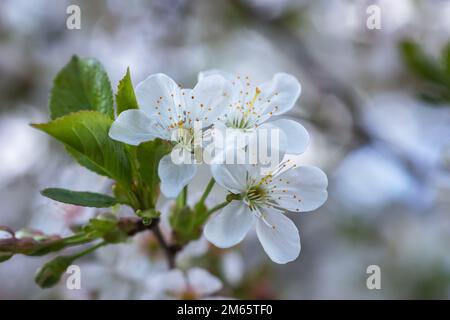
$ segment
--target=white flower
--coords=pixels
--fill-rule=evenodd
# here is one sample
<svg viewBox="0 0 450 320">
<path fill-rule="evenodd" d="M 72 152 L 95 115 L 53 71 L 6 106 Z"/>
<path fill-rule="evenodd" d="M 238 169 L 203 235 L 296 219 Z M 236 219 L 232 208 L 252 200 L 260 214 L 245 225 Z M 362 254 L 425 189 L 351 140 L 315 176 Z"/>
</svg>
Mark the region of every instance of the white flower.
<svg viewBox="0 0 450 320">
<path fill-rule="evenodd" d="M 220 75 L 227 79 L 231 86 L 231 92 L 226 111 L 219 122 L 215 124 L 216 129 L 223 130 L 227 129 L 227 139 L 232 139 L 236 136 L 243 139 L 255 133 L 256 129 L 265 129 L 270 130 L 275 128 L 280 130 L 280 140 L 285 143 L 287 147 L 285 152 L 289 154 L 300 154 L 305 151 L 309 143 L 309 136 L 305 128 L 297 122 L 289 119 L 279 118 L 273 119 L 273 117 L 282 115 L 292 109 L 300 95 L 301 91 L 301 86 L 297 79 L 293 76 L 285 73 L 276 73 L 271 80 L 256 86 L 250 82 L 249 77 L 236 76 L 222 71 L 212 70 L 198 74 L 200 80 L 213 75 Z M 229 145 L 231 143 L 226 143 L 225 148 Z"/>
<path fill-rule="evenodd" d="M 113 123 L 109 133 L 111 138 L 128 144 L 135 145 L 157 138 L 174 141 L 175 145 L 173 153 L 178 155 L 183 159 L 191 159 L 194 151 L 194 141 L 202 138 L 195 135 L 202 135 L 202 130 L 198 132 L 194 131 L 195 122 L 203 129 L 210 127 L 222 114 L 225 110 L 229 94 L 229 84 L 223 77 L 216 75 L 205 77 L 192 89 L 182 89 L 170 78 L 163 74 L 156 74 L 150 76 L 145 80 L 137 85 L 135 92 L 140 109 L 129 110 L 122 112 Z M 158 174 L 161 180 L 161 190 L 166 197 L 175 197 L 194 177 L 197 169 L 195 164 L 176 164 L 172 161 L 171 155 L 167 155 L 161 159 L 158 170 Z"/>
<path fill-rule="evenodd" d="M 148 287 L 152 293 L 148 298 L 153 299 L 195 299 L 206 298 L 222 289 L 222 284 L 219 279 L 205 270 L 200 268 L 192 268 L 184 272 L 178 269 L 171 270 L 167 272 L 156 275 L 148 279 L 147 284 Z"/>
<path fill-rule="evenodd" d="M 301 245 L 298 231 L 294 223 L 282 213 L 286 211 L 297 212 L 312 211 L 321 206 L 327 199 L 327 177 L 320 169 L 310 166 L 298 166 L 288 159 L 272 171 L 262 175 L 259 166 L 221 164 L 212 166 L 212 173 L 217 183 L 235 195 L 238 200 L 233 200 L 220 212 L 212 216 L 205 226 L 204 232 L 207 239 L 218 247 L 225 248 L 231 247 L 242 241 L 249 230 L 255 222 L 257 235 L 265 251 L 274 262 L 282 264 L 295 260 L 300 252 Z"/>
</svg>

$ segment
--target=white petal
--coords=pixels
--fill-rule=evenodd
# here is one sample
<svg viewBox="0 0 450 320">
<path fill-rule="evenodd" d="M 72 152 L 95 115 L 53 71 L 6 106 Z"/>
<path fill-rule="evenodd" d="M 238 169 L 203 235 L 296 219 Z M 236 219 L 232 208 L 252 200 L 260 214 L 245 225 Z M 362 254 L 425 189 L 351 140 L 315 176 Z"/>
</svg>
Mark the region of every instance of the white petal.
<svg viewBox="0 0 450 320">
<path fill-rule="evenodd" d="M 198 78 L 199 81 L 206 77 L 215 75 L 220 76 L 226 79 L 230 85 L 229 90 L 230 88 L 230 99 L 229 103 L 233 105 L 239 101 L 240 99 L 242 104 L 246 98 L 244 91 L 246 91 L 246 86 L 248 90 L 249 88 L 245 84 L 243 80 L 235 74 L 220 70 L 211 70 L 205 71 L 199 73 Z M 253 90 L 250 92 L 254 92 Z"/>
<path fill-rule="evenodd" d="M 241 91 L 245 90 L 244 89 L 244 85 L 243 81 L 239 79 L 239 77 L 235 74 L 221 70 L 213 69 L 211 70 L 203 71 L 198 74 L 198 81 L 200 81 L 207 77 L 212 76 L 220 76 L 227 80 L 230 85 L 231 95 L 232 99 L 229 103 L 237 102 L 238 99 L 242 96 Z"/>
<path fill-rule="evenodd" d="M 202 296 L 206 296 L 214 293 L 222 289 L 222 284 L 220 280 L 206 270 L 196 267 L 187 270 L 187 280 L 188 284 L 194 291 L 197 295 Z"/>
<path fill-rule="evenodd" d="M 303 212 L 315 210 L 323 204 L 326 200 L 328 195 L 327 190 L 328 182 L 326 174 L 318 168 L 311 166 L 301 166 L 289 169 L 275 177 L 270 185 L 271 187 L 275 187 L 274 191 L 271 194 L 273 198 L 278 204 L 281 207 L 290 211 Z"/>
<path fill-rule="evenodd" d="M 204 79 L 206 77 L 214 75 L 218 75 L 221 76 L 230 81 L 235 79 L 236 77 L 234 74 L 229 72 L 217 69 L 210 69 L 212 70 L 208 70 L 200 72 L 199 71 L 198 77 L 198 81 L 200 81 Z"/>
<path fill-rule="evenodd" d="M 258 219 L 256 227 L 257 235 L 265 251 L 272 260 L 277 263 L 282 264 L 295 260 L 298 256 L 301 249 L 300 238 L 298 230 L 294 223 L 287 217 L 281 213 L 273 211 L 267 211 L 263 213 L 265 221 L 261 218 Z"/>
<path fill-rule="evenodd" d="M 288 138 L 283 130 L 282 130 L 271 122 L 261 124 L 256 131 L 255 130 L 250 139 L 248 151 L 253 155 L 253 159 L 257 159 L 259 166 L 265 169 L 273 168 L 279 164 L 284 158 L 288 144 Z"/>
<path fill-rule="evenodd" d="M 254 131 L 231 128 L 229 128 L 222 122 L 216 122 L 213 129 L 211 131 L 211 135 L 213 138 L 212 144 L 208 147 L 212 152 L 211 152 L 214 156 L 212 163 L 221 164 L 221 163 L 236 164 L 240 164 L 249 163 L 246 160 L 246 153 L 245 148 L 249 143 L 254 135 Z"/>
<path fill-rule="evenodd" d="M 159 73 L 152 75 L 137 85 L 135 92 L 139 107 L 148 116 L 156 117 L 157 120 L 165 127 L 178 122 L 182 119 L 184 108 L 184 104 L 179 86 L 169 77 L 167 75 Z"/>
<path fill-rule="evenodd" d="M 212 164 L 211 167 L 211 171 L 214 178 L 216 182 L 224 188 L 234 193 L 240 193 L 246 189 L 246 182 L 247 170 L 245 165 L 229 164 Z"/>
<path fill-rule="evenodd" d="M 280 119 L 269 122 L 284 132 L 285 136 L 287 139 L 286 153 L 291 154 L 301 154 L 305 151 L 309 144 L 309 135 L 306 129 L 299 123 L 293 120 L 287 119 Z"/>
<path fill-rule="evenodd" d="M 193 121 L 201 121 L 203 128 L 210 126 L 213 122 L 218 121 L 218 119 L 225 111 L 229 100 L 231 84 L 221 76 L 217 75 L 210 75 L 212 76 L 203 77 L 198 83 L 190 92 L 187 101 L 188 105 L 186 110 L 188 113 L 188 117 Z"/>
<path fill-rule="evenodd" d="M 193 179 L 196 173 L 197 169 L 196 164 L 177 164 L 173 163 L 170 155 L 165 155 L 161 160 L 159 164 L 158 170 L 158 174 L 161 180 L 161 192 L 167 197 L 171 198 L 177 196 L 183 188 L 185 186 Z"/>
<path fill-rule="evenodd" d="M 119 141 L 132 145 L 137 145 L 142 142 L 151 140 L 160 135 L 154 128 L 155 125 L 151 119 L 145 115 L 142 111 L 138 110 L 126 110 L 119 115 L 112 125 L 109 132 L 109 136 L 113 139 Z"/>
<path fill-rule="evenodd" d="M 229 204 L 218 213 L 212 216 L 207 223 L 204 230 L 204 234 L 208 241 L 221 248 L 226 248 L 231 247 L 242 241 L 252 225 L 254 220 L 254 215 L 244 203 L 240 201 L 233 201 Z"/>
<path fill-rule="evenodd" d="M 295 104 L 301 92 L 301 86 L 297 79 L 293 76 L 285 73 L 276 73 L 271 81 L 265 83 L 260 86 L 261 93 L 259 97 L 258 101 L 255 105 L 259 112 L 267 117 L 274 115 L 280 115 L 290 110 Z"/>
</svg>

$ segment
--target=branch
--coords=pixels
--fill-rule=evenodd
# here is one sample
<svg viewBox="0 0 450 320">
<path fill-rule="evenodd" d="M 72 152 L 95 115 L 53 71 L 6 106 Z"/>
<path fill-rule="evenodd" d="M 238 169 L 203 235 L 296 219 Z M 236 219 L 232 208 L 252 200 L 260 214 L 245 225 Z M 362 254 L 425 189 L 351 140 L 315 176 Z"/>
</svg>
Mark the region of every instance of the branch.
<svg viewBox="0 0 450 320">
<path fill-rule="evenodd" d="M 127 218 L 121 218 L 118 226 L 130 236 L 132 236 L 140 232 L 147 230 L 151 230 L 154 234 L 165 254 L 168 262 L 169 268 L 171 269 L 175 268 L 175 258 L 177 253 L 181 250 L 180 246 L 168 244 L 164 238 L 159 227 L 160 218 L 156 218 L 152 219 L 151 223 L 147 225 L 144 224 L 141 219 L 133 217 Z"/>
<path fill-rule="evenodd" d="M 165 240 L 158 225 L 156 225 L 152 230 L 165 253 L 168 263 L 170 269 L 176 268 L 175 267 L 175 260 L 176 254 L 179 250 L 179 248 L 178 247 L 169 245 Z"/>
<path fill-rule="evenodd" d="M 67 247 L 84 244 L 103 238 L 109 242 L 106 234 L 102 235 L 88 232 L 83 232 L 64 238 L 54 235 L 47 235 L 39 231 L 31 230 L 15 232 L 5 226 L 0 226 L 0 230 L 10 233 L 11 237 L 6 239 L 0 239 L 0 262 L 4 262 L 16 254 L 21 254 L 33 256 L 49 254 L 48 253 L 60 251 Z M 175 256 L 181 247 L 174 245 L 169 245 L 164 239 L 158 226 L 160 221 L 160 218 L 153 218 L 149 224 L 145 224 L 141 218 L 135 217 L 122 217 L 117 222 L 116 228 L 127 236 L 131 237 L 138 233 L 148 230 L 152 230 L 166 255 L 170 269 L 175 267 Z"/>
</svg>

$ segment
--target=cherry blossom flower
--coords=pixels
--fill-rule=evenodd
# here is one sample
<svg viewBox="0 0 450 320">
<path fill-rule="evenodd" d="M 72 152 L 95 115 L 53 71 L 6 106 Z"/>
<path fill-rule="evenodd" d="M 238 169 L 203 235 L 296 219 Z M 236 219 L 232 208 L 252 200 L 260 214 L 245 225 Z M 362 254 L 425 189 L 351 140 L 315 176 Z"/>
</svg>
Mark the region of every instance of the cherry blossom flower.
<svg viewBox="0 0 450 320">
<path fill-rule="evenodd" d="M 283 115 L 293 108 L 301 93 L 301 86 L 297 79 L 293 76 L 285 73 L 276 73 L 271 80 L 256 86 L 251 82 L 249 77 L 236 76 L 223 71 L 213 70 L 199 73 L 200 82 L 203 79 L 213 75 L 221 75 L 229 81 L 231 88 L 230 98 L 227 105 L 226 111 L 220 118 L 221 121 L 216 123 L 215 127 L 225 135 L 225 129 L 227 142 L 224 145 L 225 153 L 228 146 L 233 146 L 232 139 L 247 139 L 256 133 L 256 129 L 264 129 L 269 130 L 278 129 L 280 133 L 280 143 L 286 145 L 286 153 L 291 154 L 300 154 L 305 151 L 309 143 L 309 135 L 305 128 L 299 123 L 293 120 L 279 117 Z"/>
<path fill-rule="evenodd" d="M 186 163 L 186 159 L 192 159 L 196 146 L 195 141 L 202 141 L 204 130 L 211 126 L 222 114 L 225 110 L 229 94 L 229 83 L 222 77 L 218 75 L 205 76 L 193 89 L 182 89 L 170 78 L 163 74 L 154 74 L 138 84 L 135 90 L 136 97 L 139 105 L 139 109 L 127 110 L 121 113 L 114 122 L 109 133 L 111 138 L 128 144 L 135 145 L 158 138 L 175 142 L 171 155 L 167 155 L 161 159 L 158 170 L 158 174 L 161 180 L 161 190 L 166 197 L 175 197 L 193 178 L 197 171 L 195 160 L 191 163 Z M 174 163 L 172 156 L 181 159 L 185 162 Z M 201 130 L 193 130 L 199 126 Z"/>
<path fill-rule="evenodd" d="M 232 193 L 233 200 L 219 212 L 211 217 L 205 226 L 204 233 L 207 239 L 218 247 L 225 248 L 231 247 L 241 242 L 252 226 L 256 224 L 257 236 L 265 251 L 274 262 L 282 264 L 289 262 L 297 258 L 301 249 L 299 233 L 294 223 L 283 212 L 302 212 L 313 211 L 322 205 L 327 199 L 327 177 L 320 169 L 310 166 L 297 166 L 290 159 L 281 163 L 274 169 L 267 173 L 262 173 L 258 165 L 236 165 L 222 164 L 212 165 L 212 173 L 217 183 Z"/>
</svg>

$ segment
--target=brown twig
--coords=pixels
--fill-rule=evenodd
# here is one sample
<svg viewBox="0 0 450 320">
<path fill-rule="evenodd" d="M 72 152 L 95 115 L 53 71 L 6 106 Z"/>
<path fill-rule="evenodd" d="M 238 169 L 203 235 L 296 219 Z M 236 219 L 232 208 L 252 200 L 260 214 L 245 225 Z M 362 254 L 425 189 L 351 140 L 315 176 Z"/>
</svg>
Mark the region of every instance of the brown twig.
<svg viewBox="0 0 450 320">
<path fill-rule="evenodd" d="M 176 249 L 175 251 L 175 247 L 169 245 L 165 240 L 158 225 L 156 225 L 152 230 L 165 253 L 168 263 L 170 269 L 176 268 L 175 267 L 175 258 L 177 251 Z"/>
<path fill-rule="evenodd" d="M 119 223 L 122 230 L 126 231 L 129 236 L 132 236 L 143 231 L 147 230 L 151 230 L 154 234 L 166 256 L 170 270 L 171 269 L 175 268 L 175 259 L 177 252 L 181 249 L 179 246 L 173 245 L 168 244 L 163 235 L 159 227 L 160 218 L 152 219 L 151 224 L 145 225 L 142 221 L 142 219 L 133 217 L 128 218 L 122 218 Z"/>
</svg>

